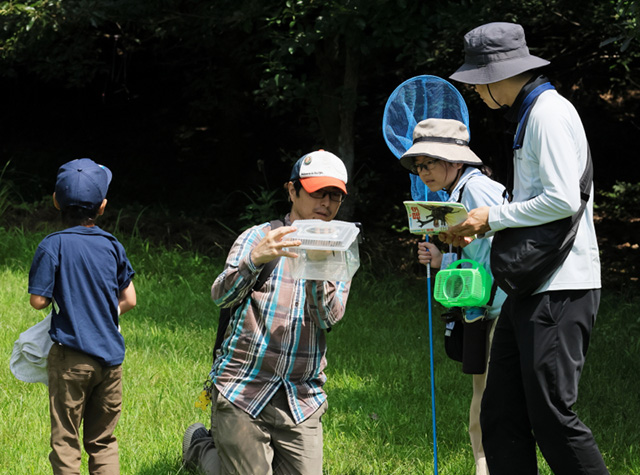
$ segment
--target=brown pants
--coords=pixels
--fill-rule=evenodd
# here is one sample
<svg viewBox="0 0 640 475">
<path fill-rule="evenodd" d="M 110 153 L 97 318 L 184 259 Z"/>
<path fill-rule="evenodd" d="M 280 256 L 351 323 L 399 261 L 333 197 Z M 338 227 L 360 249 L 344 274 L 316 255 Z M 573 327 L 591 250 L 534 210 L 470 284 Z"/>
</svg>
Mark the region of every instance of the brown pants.
<svg viewBox="0 0 640 475">
<path fill-rule="evenodd" d="M 80 473 L 81 453 L 79 438 L 79 428 L 83 422 L 83 445 L 89 457 L 89 470 L 92 475 L 116 475 L 120 473 L 117 442 L 113 433 L 120 416 L 122 401 L 122 366 L 103 367 L 93 358 L 85 354 L 54 343 L 48 357 L 48 367 L 51 431 L 51 452 L 49 457 L 54 475 L 75 475 Z"/>
</svg>

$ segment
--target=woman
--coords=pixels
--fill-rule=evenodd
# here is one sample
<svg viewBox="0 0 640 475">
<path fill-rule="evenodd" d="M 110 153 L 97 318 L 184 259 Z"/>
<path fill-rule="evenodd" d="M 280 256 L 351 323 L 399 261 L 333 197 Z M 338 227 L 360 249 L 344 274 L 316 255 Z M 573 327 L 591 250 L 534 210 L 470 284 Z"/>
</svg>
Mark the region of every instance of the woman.
<svg viewBox="0 0 640 475">
<path fill-rule="evenodd" d="M 449 202 L 461 202 L 467 209 L 500 204 L 504 201 L 504 187 L 489 177 L 487 168 L 469 147 L 469 134 L 465 125 L 459 121 L 448 119 L 428 119 L 418 123 L 413 132 L 413 145 L 401 158 L 400 163 L 411 172 L 418 175 L 431 192 L 443 190 L 447 193 Z M 503 291 L 494 287 L 492 297 L 486 307 L 463 308 L 464 322 L 454 323 L 464 327 L 463 372 L 473 374 L 473 393 L 470 410 L 469 430 L 476 466 L 476 475 L 488 475 L 480 426 L 480 405 L 486 382 L 486 371 L 493 324 L 506 297 Z M 430 264 L 434 268 L 444 268 L 458 257 L 456 253 L 443 254 L 432 242 L 420 242 L 418 246 L 418 259 L 421 264 Z M 491 238 L 474 240 L 461 251 L 461 258 L 477 261 L 490 273 L 490 252 Z"/>
</svg>

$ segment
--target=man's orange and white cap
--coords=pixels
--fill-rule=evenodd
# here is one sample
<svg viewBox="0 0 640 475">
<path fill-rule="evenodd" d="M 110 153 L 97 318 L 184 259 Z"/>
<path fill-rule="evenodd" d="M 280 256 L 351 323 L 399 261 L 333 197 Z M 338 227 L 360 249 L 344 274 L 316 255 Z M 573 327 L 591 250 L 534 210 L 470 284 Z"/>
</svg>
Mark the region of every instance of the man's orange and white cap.
<svg viewBox="0 0 640 475">
<path fill-rule="evenodd" d="M 332 153 L 322 150 L 318 150 L 305 155 L 297 161 L 292 170 L 290 181 L 299 180 L 303 187 L 308 193 L 312 193 L 322 188 L 330 187 L 334 187 L 338 188 L 347 194 L 346 184 L 348 179 L 346 168 L 342 160 Z"/>
</svg>

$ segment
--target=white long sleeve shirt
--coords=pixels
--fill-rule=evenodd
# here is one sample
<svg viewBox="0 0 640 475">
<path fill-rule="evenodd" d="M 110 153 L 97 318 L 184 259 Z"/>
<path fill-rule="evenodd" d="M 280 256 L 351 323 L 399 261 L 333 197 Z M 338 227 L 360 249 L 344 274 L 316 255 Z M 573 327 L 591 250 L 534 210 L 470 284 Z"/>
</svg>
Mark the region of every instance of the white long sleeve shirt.
<svg viewBox="0 0 640 475">
<path fill-rule="evenodd" d="M 587 163 L 588 145 L 582 122 L 573 105 L 554 90 L 547 90 L 541 94 L 531 111 L 522 148 L 514 151 L 514 179 L 513 202 L 490 208 L 489 224 L 493 232 L 512 227 L 532 226 L 565 218 L 574 214 L 580 208 L 580 179 Z M 601 287 L 599 253 L 593 219 L 593 189 L 581 220 L 573 247 L 566 260 L 544 285 L 535 293 L 551 290 L 592 289 Z"/>
</svg>

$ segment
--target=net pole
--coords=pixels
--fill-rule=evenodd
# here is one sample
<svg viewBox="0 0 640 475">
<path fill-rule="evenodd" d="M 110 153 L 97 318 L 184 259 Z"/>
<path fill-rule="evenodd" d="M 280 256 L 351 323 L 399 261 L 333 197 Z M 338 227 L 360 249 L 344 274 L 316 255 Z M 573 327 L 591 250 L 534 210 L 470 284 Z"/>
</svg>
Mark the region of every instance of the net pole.
<svg viewBox="0 0 640 475">
<path fill-rule="evenodd" d="M 434 362 L 433 332 L 432 311 L 431 282 L 431 267 L 430 262 L 427 265 L 427 286 L 428 318 L 429 340 L 430 366 L 431 405 L 432 425 L 433 442 L 434 474 L 438 475 L 437 441 L 436 418 L 435 391 Z M 428 235 L 425 235 L 425 242 L 429 241 Z"/>
</svg>

